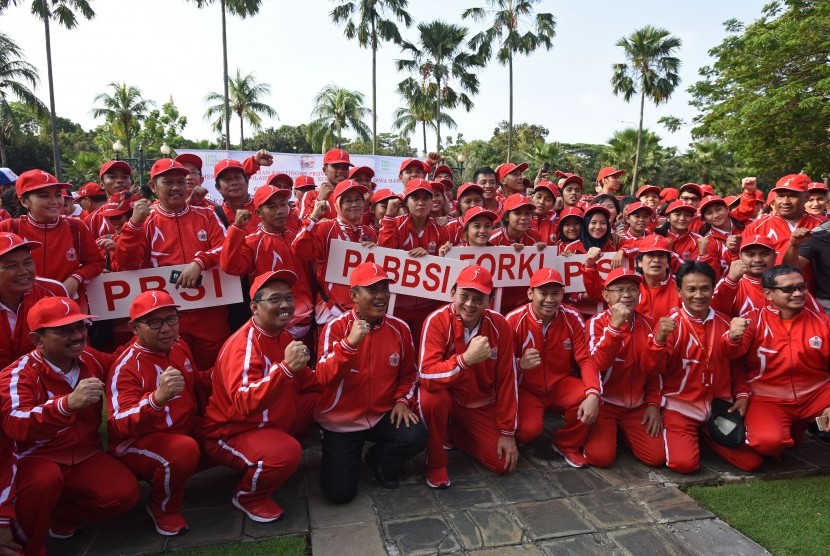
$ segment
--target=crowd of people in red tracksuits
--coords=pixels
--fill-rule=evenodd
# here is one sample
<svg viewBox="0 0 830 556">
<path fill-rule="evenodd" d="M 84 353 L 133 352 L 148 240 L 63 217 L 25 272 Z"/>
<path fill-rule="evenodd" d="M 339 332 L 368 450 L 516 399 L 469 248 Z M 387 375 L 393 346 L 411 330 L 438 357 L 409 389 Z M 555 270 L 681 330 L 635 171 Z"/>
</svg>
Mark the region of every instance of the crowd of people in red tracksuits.
<svg viewBox="0 0 830 556">
<path fill-rule="evenodd" d="M 0 221 L 0 553 L 44 554 L 46 537 L 70 538 L 87 522 L 113 518 L 139 503 L 138 479 L 152 484 L 146 509 L 159 535 L 185 533 L 185 485 L 192 474 L 218 463 L 242 473 L 230 503 L 255 522 L 273 522 L 285 513 L 272 496 L 300 466 L 303 438 L 319 433 L 322 444 L 320 490 L 331 502 L 344 504 L 355 497 L 363 460 L 380 486 L 395 489 L 407 463 L 424 451 L 427 487 L 450 488 L 446 450 L 461 449 L 497 475 L 515 470 L 521 447 L 541 436 L 546 412 L 562 415 L 562 425 L 552 432 L 551 455 L 576 468 L 613 465 L 620 440 L 645 464 L 690 474 L 699 468 L 702 444 L 742 471 L 754 471 L 810 433 L 819 438 L 830 425 L 830 231 L 827 186 L 799 173 L 782 176 L 765 197 L 754 178 L 744 178 L 731 197 L 720 198 L 709 184 L 686 183 L 676 188 L 644 185 L 631 197 L 619 197 L 621 169 L 603 167 L 589 196 L 581 176 L 541 169 L 533 180 L 523 177 L 527 163 L 478 168 L 472 182 L 457 184 L 439 157 L 404 160 L 399 169 L 403 194 L 375 187 L 373 168 L 352 166 L 348 152 L 333 148 L 324 155 L 324 181 L 275 173 L 251 194 L 248 179 L 274 161 L 266 150 L 243 161 L 221 160 L 212 170 L 222 202 L 212 202 L 203 186 L 203 161 L 193 153 L 159 160 L 152 166 L 148 188 L 134 187 L 130 165 L 116 159 L 101 166 L 99 179 L 75 191 L 47 172 L 0 170 L 3 206 Z M 492 275 L 474 263 L 457 275 L 450 303 L 400 294 L 389 314 L 391 274 L 371 261 L 352 270 L 348 285 L 325 281 L 332 239 L 406 251 L 408 257 L 445 256 L 455 247 L 512 246 L 516 251 L 555 248 L 561 257 L 579 256 L 585 292 L 570 292 L 556 269 L 537 269 L 526 286 L 504 288 L 497 311 Z M 203 271 L 216 267 L 240 279 L 243 303 L 194 309 L 181 308 L 166 290 L 147 290 L 131 300 L 129 318 L 101 321 L 89 312 L 86 284 L 101 273 L 183 265 L 169 280 L 176 289 L 198 288 Z M 107 430 L 105 450 L 99 434 L 103 415 Z"/>
</svg>

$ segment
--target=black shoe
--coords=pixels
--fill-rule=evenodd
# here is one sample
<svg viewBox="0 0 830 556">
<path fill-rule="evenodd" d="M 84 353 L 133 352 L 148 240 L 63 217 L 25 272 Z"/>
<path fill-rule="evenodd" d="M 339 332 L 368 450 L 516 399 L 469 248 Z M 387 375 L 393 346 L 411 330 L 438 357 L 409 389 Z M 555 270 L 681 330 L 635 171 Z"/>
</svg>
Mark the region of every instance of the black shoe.
<svg viewBox="0 0 830 556">
<path fill-rule="evenodd" d="M 388 475 L 379 464 L 377 461 L 376 456 L 373 450 L 369 449 L 366 454 L 365 460 L 369 468 L 372 472 L 378 484 L 383 487 L 389 489 L 395 489 L 399 487 L 399 482 L 397 478 L 393 478 Z"/>
</svg>

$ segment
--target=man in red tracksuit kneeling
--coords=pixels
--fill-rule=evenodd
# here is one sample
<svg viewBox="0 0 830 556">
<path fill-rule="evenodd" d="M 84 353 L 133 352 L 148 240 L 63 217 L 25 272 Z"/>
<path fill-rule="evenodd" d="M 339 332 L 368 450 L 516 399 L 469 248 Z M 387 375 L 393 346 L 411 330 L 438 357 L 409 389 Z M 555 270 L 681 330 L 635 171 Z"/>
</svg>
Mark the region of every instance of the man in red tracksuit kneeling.
<svg viewBox="0 0 830 556">
<path fill-rule="evenodd" d="M 297 440 L 311 429 L 314 406 L 318 397 L 313 371 L 306 365 L 310 358 L 309 350 L 302 342 L 294 340 L 287 329 L 293 317 L 295 304 L 292 288 L 296 283 L 297 275 L 287 269 L 264 273 L 256 278 L 250 289 L 252 318 L 226 341 L 221 350 L 213 371 L 212 392 L 206 410 L 203 429 L 205 451 L 218 463 L 245 472 L 237 486 L 231 502 L 238 509 L 256 522 L 270 522 L 281 518 L 284 512 L 271 495 L 293 474 L 300 462 L 302 448 Z"/>
<path fill-rule="evenodd" d="M 599 373 L 589 355 L 583 321 L 578 312 L 562 304 L 564 293 L 564 282 L 559 272 L 553 269 L 541 268 L 531 276 L 527 297 L 531 301 L 507 315 L 514 344 L 516 365 L 522 374 L 518 391 L 519 425 L 516 437 L 520 443 L 530 442 L 542 433 L 545 410 L 551 409 L 564 413 L 564 425 L 554 433 L 553 449 L 562 455 L 569 465 L 579 468 L 588 466 L 582 449 L 589 427 L 598 416 L 601 388 Z M 571 375 L 574 367 L 580 368 L 581 379 Z"/>
<path fill-rule="evenodd" d="M 599 467 L 611 466 L 616 456 L 618 430 L 635 456 L 646 465 L 657 467 L 665 464 L 665 448 L 662 436 L 662 421 L 659 380 L 657 376 L 665 367 L 667 353 L 648 342 L 652 331 L 651 319 L 636 310 L 639 303 L 642 276 L 624 268 L 617 268 L 608 275 L 604 283 L 603 297 L 610 308 L 591 319 L 587 326 L 591 358 L 601 373 L 603 386 L 602 399 L 603 403 L 596 421 L 591 425 L 584 447 L 584 454 L 590 464 Z M 646 375 L 643 369 L 649 369 L 656 374 Z"/>
<path fill-rule="evenodd" d="M 366 261 L 354 269 L 350 276 L 350 295 L 355 305 L 353 309 L 328 323 L 321 336 L 321 356 L 316 369 L 317 378 L 323 389 L 315 413 L 315 419 L 323 428 L 322 449 L 321 490 L 325 497 L 335 503 L 347 503 L 356 495 L 362 449 L 365 442 L 374 442 L 366 454 L 366 462 L 380 485 L 386 488 L 397 488 L 400 471 L 405 463 L 425 448 L 427 439 L 426 431 L 414 411 L 417 371 L 412 338 L 408 325 L 400 319 L 386 313 L 390 297 L 389 287 L 391 280 L 382 266 Z"/>
<path fill-rule="evenodd" d="M 461 271 L 452 290 L 452 302 L 430 314 L 425 321 L 420 345 L 419 392 L 420 411 L 429 434 L 426 460 L 427 484 L 436 489 L 450 486 L 444 447 L 450 440 L 463 451 L 471 455 L 491 471 L 501 474 L 514 470 L 519 459 L 515 438 L 517 423 L 517 378 L 512 337 L 508 323 L 502 315 L 488 308 L 493 285 L 491 273 L 479 265 L 471 265 Z"/>
</svg>

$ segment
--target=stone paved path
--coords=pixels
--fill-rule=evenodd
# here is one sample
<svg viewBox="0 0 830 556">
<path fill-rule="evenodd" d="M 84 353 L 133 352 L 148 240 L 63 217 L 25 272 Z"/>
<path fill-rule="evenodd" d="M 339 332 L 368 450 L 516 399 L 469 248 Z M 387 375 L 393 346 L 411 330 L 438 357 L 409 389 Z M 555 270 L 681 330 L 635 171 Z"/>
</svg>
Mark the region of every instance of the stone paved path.
<svg viewBox="0 0 830 556">
<path fill-rule="evenodd" d="M 196 546 L 256 540 L 292 534 L 309 536 L 314 555 L 409 555 L 446 553 L 485 555 L 590 555 L 609 554 L 664 555 L 767 554 L 764 549 L 700 507 L 677 486 L 830 473 L 830 448 L 809 439 L 778 462 L 768 461 L 758 475 L 738 472 L 714 456 L 704 454 L 702 470 L 688 477 L 642 465 L 627 453 L 622 453 L 613 467 L 606 469 L 572 469 L 548 448 L 549 438 L 524 448 L 517 473 L 496 477 L 456 450 L 450 452 L 451 489 L 435 491 L 425 486 L 421 461 L 412 464 L 400 489 L 389 491 L 376 486 L 365 469 L 357 498 L 345 507 L 328 504 L 318 492 L 320 444 L 311 443 L 304 451 L 304 465 L 275 498 L 286 511 L 286 517 L 277 523 L 259 524 L 246 519 L 228 503 L 238 473 L 217 467 L 195 476 L 188 487 L 185 512 L 191 531 L 179 537 L 165 538 L 156 534 L 141 506 L 118 520 L 85 529 L 79 537 L 66 541 L 50 541 L 50 554 L 82 555 L 147 554 Z"/>
</svg>

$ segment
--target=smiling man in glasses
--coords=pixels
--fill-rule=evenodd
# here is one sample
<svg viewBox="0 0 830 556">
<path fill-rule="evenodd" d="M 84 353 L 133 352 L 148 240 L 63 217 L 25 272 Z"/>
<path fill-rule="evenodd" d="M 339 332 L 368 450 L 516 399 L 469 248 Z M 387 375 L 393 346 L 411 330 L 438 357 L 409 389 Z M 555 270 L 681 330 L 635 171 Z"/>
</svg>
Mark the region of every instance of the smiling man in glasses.
<svg viewBox="0 0 830 556">
<path fill-rule="evenodd" d="M 830 358 L 830 317 L 807 304 L 807 286 L 799 269 L 788 265 L 780 265 L 767 270 L 762 277 L 762 286 L 768 305 L 743 314 L 745 329 L 741 335 L 730 335 L 730 342 L 740 344 L 740 351 L 745 354 L 747 382 L 753 395 L 746 416 L 747 444 L 764 455 L 778 457 L 782 451 L 795 445 L 790 428 L 796 423 L 810 421 L 820 416 L 830 416 L 830 376 L 827 371 Z"/>
</svg>

